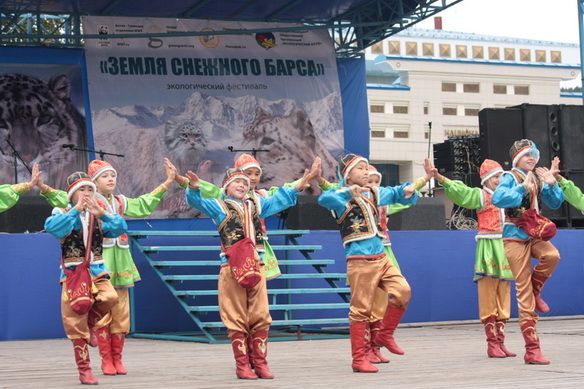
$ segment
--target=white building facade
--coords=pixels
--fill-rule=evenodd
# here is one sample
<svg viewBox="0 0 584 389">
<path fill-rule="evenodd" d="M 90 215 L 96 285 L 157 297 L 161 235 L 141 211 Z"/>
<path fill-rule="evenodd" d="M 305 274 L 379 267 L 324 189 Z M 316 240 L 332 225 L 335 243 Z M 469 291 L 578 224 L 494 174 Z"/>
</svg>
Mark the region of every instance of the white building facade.
<svg viewBox="0 0 584 389">
<path fill-rule="evenodd" d="M 560 82 L 580 78 L 579 51 L 578 45 L 431 30 L 409 29 L 367 49 L 369 117 L 371 131 L 370 160 L 378 166 L 388 165 L 399 171 L 399 181 L 410 181 L 423 174 L 422 161 L 427 157 L 432 143 L 442 143 L 450 136 L 479 134 L 478 112 L 484 108 L 500 108 L 524 104 L 582 104 L 582 93 L 560 93 Z"/>
</svg>

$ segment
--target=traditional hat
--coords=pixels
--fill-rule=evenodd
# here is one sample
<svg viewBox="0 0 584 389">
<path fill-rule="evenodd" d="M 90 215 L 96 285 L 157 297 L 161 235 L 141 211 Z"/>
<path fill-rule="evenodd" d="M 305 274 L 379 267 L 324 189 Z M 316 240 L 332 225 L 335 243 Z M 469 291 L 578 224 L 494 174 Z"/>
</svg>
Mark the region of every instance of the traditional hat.
<svg viewBox="0 0 584 389">
<path fill-rule="evenodd" d="M 339 159 L 338 173 L 339 179 L 339 184 L 344 185 L 351 170 L 361 162 L 366 162 L 368 165 L 368 160 L 361 156 L 352 153 L 348 153 Z"/>
<path fill-rule="evenodd" d="M 503 172 L 502 166 L 498 162 L 489 159 L 485 159 L 483 163 L 482 163 L 480 167 L 480 171 L 481 185 L 483 185 L 487 180 L 496 175 Z"/>
<path fill-rule="evenodd" d="M 107 171 L 112 171 L 118 174 L 111 164 L 105 161 L 101 160 L 94 160 L 89 163 L 88 168 L 87 174 L 90 176 L 91 180 L 95 181 L 99 176 Z"/>
<path fill-rule="evenodd" d="M 262 174 L 262 170 L 260 166 L 260 164 L 252 155 L 244 153 L 239 156 L 236 160 L 234 164 L 234 168 L 237 169 L 244 171 L 250 168 L 257 168 L 260 172 L 260 174 Z"/>
<path fill-rule="evenodd" d="M 249 187 L 250 184 L 250 180 L 248 176 L 244 174 L 243 170 L 232 168 L 231 168 L 226 171 L 222 186 L 223 189 L 226 189 L 228 185 L 237 179 L 244 179 L 247 183 Z"/>
<path fill-rule="evenodd" d="M 377 175 L 379 178 L 380 183 L 382 179 L 382 176 L 377 169 L 373 165 L 369 165 L 368 167 L 369 175 Z"/>
<path fill-rule="evenodd" d="M 520 159 L 525 155 L 530 154 L 538 161 L 540 154 L 535 143 L 528 139 L 523 139 L 514 142 L 509 151 L 509 154 L 512 160 L 512 166 L 515 167 Z"/>
<path fill-rule="evenodd" d="M 75 192 L 79 189 L 84 186 L 89 186 L 93 188 L 94 192 L 96 191 L 96 186 L 90 178 L 85 172 L 73 172 L 67 179 L 67 191 L 68 199 L 70 200 Z"/>
</svg>

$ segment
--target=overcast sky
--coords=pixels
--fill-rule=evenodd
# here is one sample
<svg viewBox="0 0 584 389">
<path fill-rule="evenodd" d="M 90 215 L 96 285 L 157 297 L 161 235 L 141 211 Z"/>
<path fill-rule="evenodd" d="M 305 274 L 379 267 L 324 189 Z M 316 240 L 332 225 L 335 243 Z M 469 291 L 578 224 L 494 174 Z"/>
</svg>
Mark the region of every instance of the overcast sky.
<svg viewBox="0 0 584 389">
<path fill-rule="evenodd" d="M 579 34 L 577 0 L 465 0 L 436 15 L 442 17 L 444 30 L 451 31 L 470 32 L 479 34 L 504 36 L 531 39 L 573 43 L 579 43 Z M 416 27 L 429 28 L 434 28 L 433 18 L 417 23 Z"/>
</svg>

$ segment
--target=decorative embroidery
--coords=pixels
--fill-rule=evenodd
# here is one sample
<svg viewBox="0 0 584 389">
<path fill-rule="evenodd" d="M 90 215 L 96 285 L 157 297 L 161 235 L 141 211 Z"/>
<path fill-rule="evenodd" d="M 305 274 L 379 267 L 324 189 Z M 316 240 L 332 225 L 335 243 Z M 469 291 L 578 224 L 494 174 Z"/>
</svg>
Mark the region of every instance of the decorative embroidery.
<svg viewBox="0 0 584 389">
<path fill-rule="evenodd" d="M 88 353 L 87 345 L 82 345 L 84 346 L 74 346 L 74 348 L 77 352 L 79 356 L 83 361 L 87 361 L 89 356 L 89 351 Z"/>
<path fill-rule="evenodd" d="M 234 339 L 232 342 L 235 344 L 240 353 L 241 353 L 244 355 L 248 354 L 247 353 L 246 346 L 246 341 L 243 339 Z"/>
</svg>

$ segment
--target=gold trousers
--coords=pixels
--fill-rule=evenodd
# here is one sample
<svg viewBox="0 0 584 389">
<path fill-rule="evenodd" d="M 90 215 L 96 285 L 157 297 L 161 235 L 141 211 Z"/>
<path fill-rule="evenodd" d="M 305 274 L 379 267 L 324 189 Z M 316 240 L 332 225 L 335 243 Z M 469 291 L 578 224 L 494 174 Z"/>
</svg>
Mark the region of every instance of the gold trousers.
<svg viewBox="0 0 584 389">
<path fill-rule="evenodd" d="M 129 333 L 130 329 L 130 311 L 129 292 L 129 288 L 123 287 L 118 287 L 114 289 L 116 290 L 118 297 L 118 303 L 113 306 L 111 310 L 111 315 L 110 332 L 113 334 L 120 333 L 125 334 Z"/>
<path fill-rule="evenodd" d="M 535 312 L 535 301 L 531 279 L 533 271 L 547 277 L 551 276 L 560 259 L 559 251 L 550 242 L 537 239 L 533 239 L 525 241 L 504 240 L 505 251 L 510 267 L 515 279 L 520 323 L 523 323 L 528 320 L 537 320 L 538 316 Z M 531 263 L 532 257 L 540 261 L 532 270 Z"/>
<path fill-rule="evenodd" d="M 400 308 L 401 307 L 405 308 L 410 300 L 411 292 L 411 288 L 399 270 L 389 262 L 384 255 L 375 259 L 347 259 L 347 275 L 351 291 L 351 296 L 349 316 L 349 321 L 360 321 L 367 322 L 379 320 L 380 319 L 373 319 L 373 313 L 374 301 L 376 301 L 376 314 L 379 314 L 381 304 L 381 298 L 376 295 L 379 288 L 385 293 L 385 307 L 389 305 Z"/>
<path fill-rule="evenodd" d="M 100 313 L 101 319 L 95 324 L 94 328 L 101 328 L 110 324 L 111 320 L 110 310 L 118 302 L 118 295 L 108 278 L 100 278 L 93 281 L 97 291 L 93 296 L 93 309 Z M 88 313 L 81 315 L 74 312 L 71 307 L 67 298 L 66 289 L 66 281 L 62 283 L 62 289 L 61 310 L 63 326 L 66 334 L 69 339 L 84 339 L 89 340 L 90 335 L 88 321 Z"/>
<path fill-rule="evenodd" d="M 219 311 L 222 320 L 231 335 L 232 332 L 242 332 L 247 334 L 251 334 L 261 330 L 267 330 L 272 322 L 272 319 L 269 312 L 265 273 L 264 267 L 260 266 L 262 278 L 255 287 L 247 289 L 239 285 L 231 273 L 229 265 L 221 267 L 219 277 L 218 288 Z"/>
<path fill-rule="evenodd" d="M 497 320 L 508 320 L 510 317 L 510 282 L 508 281 L 490 277 L 483 277 L 477 281 L 479 312 L 480 320 L 483 321 L 491 316 L 495 316 Z"/>
</svg>

